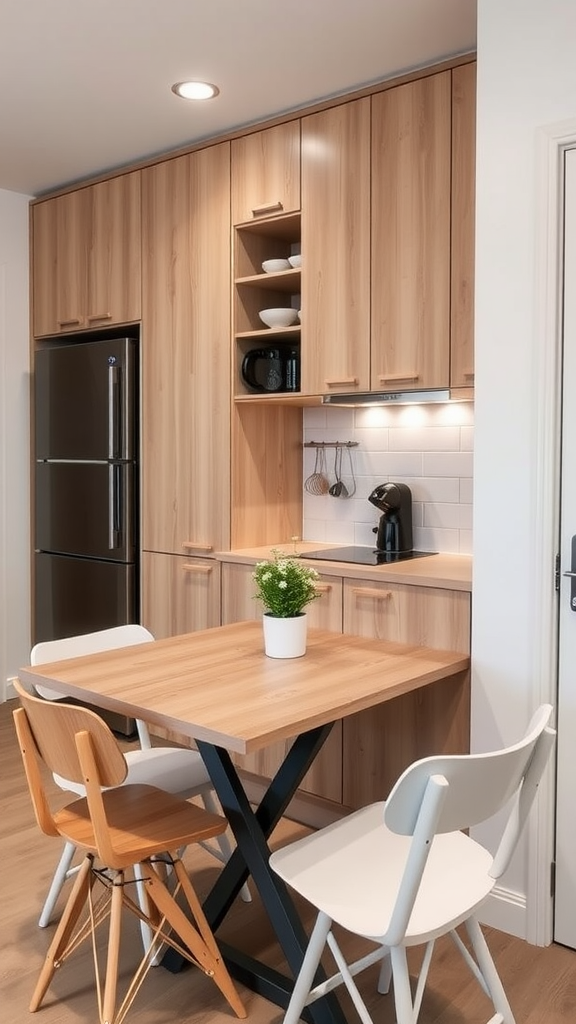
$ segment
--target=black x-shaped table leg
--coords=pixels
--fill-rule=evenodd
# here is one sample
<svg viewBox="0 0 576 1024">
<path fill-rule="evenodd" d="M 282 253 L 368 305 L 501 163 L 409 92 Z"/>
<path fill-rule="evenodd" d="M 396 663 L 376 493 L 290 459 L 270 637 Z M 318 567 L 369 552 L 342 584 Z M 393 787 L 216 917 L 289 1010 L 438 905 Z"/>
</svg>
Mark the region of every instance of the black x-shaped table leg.
<svg viewBox="0 0 576 1024">
<path fill-rule="evenodd" d="M 227 750 L 197 740 L 198 748 L 204 760 L 223 808 L 236 838 L 237 848 L 223 869 L 204 904 L 204 910 L 211 927 L 216 930 L 228 912 L 249 874 L 258 890 L 288 964 L 295 978 L 300 968 L 308 939 L 285 883 L 269 868 L 269 850 L 267 839 L 277 824 L 333 726 L 327 725 L 301 734 L 294 742 L 257 808 L 254 812 Z M 250 988 L 283 1008 L 288 1005 L 294 981 L 219 939 L 219 945 L 231 973 Z M 345 1018 L 336 997 L 331 993 L 310 1006 L 302 1015 L 315 1024 L 345 1024 Z M 163 965 L 172 971 L 178 971 L 183 961 L 170 949 L 163 959 Z"/>
</svg>

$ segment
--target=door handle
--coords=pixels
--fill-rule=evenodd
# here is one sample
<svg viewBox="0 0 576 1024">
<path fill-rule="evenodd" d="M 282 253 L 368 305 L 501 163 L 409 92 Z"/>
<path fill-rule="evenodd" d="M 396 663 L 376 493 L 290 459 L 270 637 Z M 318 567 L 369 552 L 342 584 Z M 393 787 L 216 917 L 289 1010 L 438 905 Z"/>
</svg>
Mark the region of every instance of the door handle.
<svg viewBox="0 0 576 1024">
<path fill-rule="evenodd" d="M 572 611 L 576 612 L 576 536 L 573 536 L 571 540 L 571 568 L 563 573 L 563 576 L 570 578 L 570 607 Z"/>
</svg>

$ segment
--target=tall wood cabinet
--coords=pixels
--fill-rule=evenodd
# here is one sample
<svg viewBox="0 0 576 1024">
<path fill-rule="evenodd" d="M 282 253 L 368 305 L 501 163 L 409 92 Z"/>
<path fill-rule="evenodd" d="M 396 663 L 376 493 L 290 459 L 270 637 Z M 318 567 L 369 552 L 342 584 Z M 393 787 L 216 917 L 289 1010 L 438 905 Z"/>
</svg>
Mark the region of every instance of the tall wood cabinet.
<svg viewBox="0 0 576 1024">
<path fill-rule="evenodd" d="M 371 390 L 405 390 L 445 387 L 449 384 L 450 345 L 450 208 L 451 130 L 451 71 L 446 71 L 387 90 L 372 96 L 372 172 L 371 337 L 372 341 Z"/>
<path fill-rule="evenodd" d="M 370 384 L 370 98 L 362 98 L 302 118 L 302 390 L 305 395 L 369 390 Z"/>
<path fill-rule="evenodd" d="M 450 382 L 452 387 L 471 387 L 474 383 L 474 276 L 475 206 L 476 62 L 458 66 L 452 70 L 452 184 L 451 199 L 452 207 L 451 230 L 451 363 Z"/>
<path fill-rule="evenodd" d="M 140 171 L 134 171 L 36 204 L 32 208 L 32 291 L 34 336 L 39 337 L 111 326 L 138 321 L 141 314 L 141 281 L 140 268 L 141 242 Z"/>
<path fill-rule="evenodd" d="M 206 574 L 201 560 L 230 544 L 230 143 L 224 143 L 160 163 L 142 171 L 143 197 L 142 437 L 142 550 L 176 557 L 186 553 L 190 568 L 183 568 L 179 559 L 166 574 L 181 581 L 177 588 L 185 607 L 175 610 L 173 621 L 189 629 L 219 622 L 219 583 L 217 570 Z M 154 586 L 153 574 L 147 572 L 155 560 L 143 559 L 142 587 L 146 624 L 162 621 L 165 594 Z M 190 591 L 207 589 L 214 591 L 203 599 L 206 615 L 190 619 L 186 609 L 195 606 Z"/>
</svg>

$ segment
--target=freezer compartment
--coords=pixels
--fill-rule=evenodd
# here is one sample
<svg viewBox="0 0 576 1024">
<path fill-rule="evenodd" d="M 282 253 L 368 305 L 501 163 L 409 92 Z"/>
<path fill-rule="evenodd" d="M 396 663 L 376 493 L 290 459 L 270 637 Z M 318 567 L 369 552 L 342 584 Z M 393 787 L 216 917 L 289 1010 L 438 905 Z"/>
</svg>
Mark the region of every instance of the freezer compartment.
<svg viewBox="0 0 576 1024">
<path fill-rule="evenodd" d="M 123 338 L 83 343 L 69 341 L 61 345 L 39 349 L 35 355 L 35 455 L 36 459 L 129 460 L 136 458 L 138 413 L 137 392 L 137 343 L 134 339 Z"/>
<path fill-rule="evenodd" d="M 134 562 L 136 555 L 135 525 L 137 521 L 135 502 L 137 492 L 136 465 L 123 463 L 88 463 L 42 462 L 36 464 L 35 497 L 36 504 L 35 525 L 35 549 L 42 551 L 126 562 Z"/>
<path fill-rule="evenodd" d="M 119 564 L 38 552 L 35 556 L 35 590 L 34 629 L 35 643 L 99 630 L 138 621 L 136 569 L 133 564 Z"/>
<path fill-rule="evenodd" d="M 91 632 L 119 625 L 138 621 L 137 573 L 134 565 L 117 564 L 43 553 L 35 553 L 35 568 L 34 643 Z M 133 718 L 100 708 L 94 708 L 114 731 L 130 738 L 135 732 L 135 722 Z"/>
</svg>

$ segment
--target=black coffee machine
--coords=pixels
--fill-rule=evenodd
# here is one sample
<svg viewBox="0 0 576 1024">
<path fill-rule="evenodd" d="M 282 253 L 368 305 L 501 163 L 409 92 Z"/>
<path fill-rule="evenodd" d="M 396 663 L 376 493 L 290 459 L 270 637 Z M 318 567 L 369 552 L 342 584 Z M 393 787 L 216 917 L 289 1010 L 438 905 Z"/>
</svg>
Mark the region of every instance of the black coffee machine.
<svg viewBox="0 0 576 1024">
<path fill-rule="evenodd" d="M 412 497 L 410 488 L 406 484 L 389 482 L 377 486 L 369 496 L 368 500 L 382 512 L 378 526 L 372 531 L 377 534 L 376 546 L 379 551 L 394 553 L 411 551 L 413 547 L 412 528 Z"/>
</svg>

